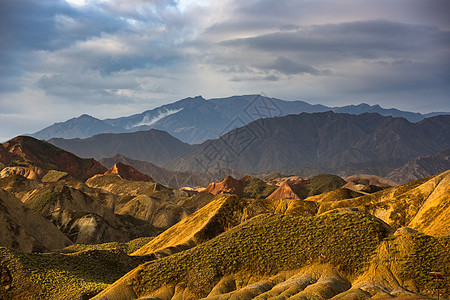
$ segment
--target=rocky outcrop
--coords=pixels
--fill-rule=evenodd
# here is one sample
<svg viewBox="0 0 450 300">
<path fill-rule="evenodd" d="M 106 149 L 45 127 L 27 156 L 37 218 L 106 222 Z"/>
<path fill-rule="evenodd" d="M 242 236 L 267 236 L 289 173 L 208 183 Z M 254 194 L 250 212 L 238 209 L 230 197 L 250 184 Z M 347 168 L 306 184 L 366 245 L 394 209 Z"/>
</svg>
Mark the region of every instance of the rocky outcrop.
<svg viewBox="0 0 450 300">
<path fill-rule="evenodd" d="M 43 176 L 44 172 L 42 169 L 34 166 L 27 167 L 15 166 L 13 167 L 7 167 L 3 168 L 0 172 L 0 178 L 3 178 L 14 175 L 19 175 L 24 177 L 28 179 L 37 180 Z"/>
<path fill-rule="evenodd" d="M 55 182 L 33 191 L 29 192 L 21 198 L 23 202 L 30 208 L 36 211 L 49 220 L 66 235 L 73 243 L 92 244 L 116 241 L 127 241 L 133 238 L 153 234 L 153 228 L 149 223 L 138 220 L 127 220 L 114 213 L 113 207 L 109 207 L 89 195 L 81 190 L 71 187 L 64 182 Z"/>
</svg>

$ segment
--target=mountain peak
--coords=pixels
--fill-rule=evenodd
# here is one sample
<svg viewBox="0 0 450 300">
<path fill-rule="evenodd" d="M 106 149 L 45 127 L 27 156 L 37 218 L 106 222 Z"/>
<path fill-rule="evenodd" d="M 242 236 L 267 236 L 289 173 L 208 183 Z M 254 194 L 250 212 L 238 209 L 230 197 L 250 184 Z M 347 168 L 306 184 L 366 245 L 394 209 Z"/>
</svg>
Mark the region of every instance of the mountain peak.
<svg viewBox="0 0 450 300">
<path fill-rule="evenodd" d="M 242 194 L 242 190 L 243 188 L 241 180 L 237 180 L 231 176 L 228 176 L 218 183 L 213 183 L 215 182 L 210 183 L 207 187 L 203 192 L 207 192 L 212 194 L 215 195 L 219 194 L 228 193 L 238 195 L 238 196 Z"/>
<path fill-rule="evenodd" d="M 266 198 L 269 199 L 295 199 L 300 200 L 301 198 L 299 195 L 304 187 L 304 185 L 302 181 L 298 181 L 300 182 L 292 183 L 284 182 L 271 194 Z"/>
<path fill-rule="evenodd" d="M 138 171 L 134 168 L 128 165 L 118 162 L 112 167 L 107 171 L 103 174 L 105 175 L 112 174 L 116 174 L 127 180 L 133 181 L 137 181 L 154 182 L 152 178 L 149 176 Z"/>
<path fill-rule="evenodd" d="M 82 122 L 90 122 L 95 121 L 102 122 L 101 120 L 94 117 L 90 115 L 86 114 L 83 114 L 78 117 L 76 117 L 72 118 L 65 122 L 60 122 L 56 124 L 64 124 L 71 121 Z"/>
<path fill-rule="evenodd" d="M 79 118 L 78 116 L 79 119 L 84 118 L 95 119 L 97 119 L 92 116 L 87 114 L 82 114 Z"/>
</svg>

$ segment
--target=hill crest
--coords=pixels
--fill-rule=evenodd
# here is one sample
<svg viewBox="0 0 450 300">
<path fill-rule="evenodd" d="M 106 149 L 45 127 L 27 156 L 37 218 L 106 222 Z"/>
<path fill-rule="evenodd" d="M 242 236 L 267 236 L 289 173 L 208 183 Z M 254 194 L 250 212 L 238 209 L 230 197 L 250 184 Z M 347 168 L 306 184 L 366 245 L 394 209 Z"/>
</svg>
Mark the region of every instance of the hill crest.
<svg viewBox="0 0 450 300">
<path fill-rule="evenodd" d="M 103 174 L 105 175 L 112 174 L 116 174 L 127 180 L 135 181 L 139 181 L 154 182 L 154 180 L 149 176 L 138 171 L 134 168 L 128 165 L 118 162 Z"/>
<path fill-rule="evenodd" d="M 11 167 L 10 173 L 26 175 L 40 180 L 49 170 L 57 170 L 66 172 L 72 177 L 84 180 L 96 174 L 104 173 L 107 169 L 93 159 L 83 159 L 69 152 L 59 148 L 47 142 L 26 136 L 20 136 L 4 143 L 0 147 L 4 149 L 3 161 L 0 162 L 5 167 Z"/>
</svg>

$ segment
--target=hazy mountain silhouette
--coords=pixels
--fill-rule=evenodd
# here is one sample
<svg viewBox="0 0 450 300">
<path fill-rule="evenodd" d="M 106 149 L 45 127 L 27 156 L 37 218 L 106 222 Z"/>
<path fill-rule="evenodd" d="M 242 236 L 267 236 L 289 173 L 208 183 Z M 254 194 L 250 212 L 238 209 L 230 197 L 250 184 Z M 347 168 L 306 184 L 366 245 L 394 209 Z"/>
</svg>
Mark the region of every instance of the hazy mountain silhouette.
<svg viewBox="0 0 450 300">
<path fill-rule="evenodd" d="M 416 158 L 397 168 L 388 174 L 387 178 L 397 182 L 402 183 L 434 175 L 445 171 L 450 169 L 450 148 L 441 152 L 434 154 Z"/>
<path fill-rule="evenodd" d="M 142 131 L 130 133 L 112 134 L 101 134 L 85 139 L 67 139 L 55 138 L 48 141 L 56 146 L 71 152 L 81 157 L 92 157 L 96 159 L 104 158 L 113 156 L 117 154 L 121 154 L 133 159 L 143 160 L 157 164 L 161 164 L 180 156 L 194 147 L 185 143 L 183 143 L 166 132 L 154 129 L 146 131 Z"/>
<path fill-rule="evenodd" d="M 93 136 L 97 134 L 104 133 L 117 133 L 125 131 L 121 127 L 113 126 L 104 121 L 98 119 L 86 114 L 84 114 L 79 117 L 70 119 L 70 120 L 64 122 L 56 123 L 31 135 L 37 139 L 46 140 L 57 137 L 60 138 L 84 138 Z"/>
<path fill-rule="evenodd" d="M 219 168 L 230 168 L 248 172 L 259 173 L 277 171 L 317 172 L 342 173 L 350 175 L 357 173 L 366 173 L 384 176 L 387 169 L 393 169 L 413 158 L 447 149 L 450 145 L 450 116 L 436 116 L 417 123 L 411 123 L 405 119 L 366 113 L 361 115 L 341 114 L 330 112 L 309 114 L 303 114 L 257 120 L 245 126 L 232 130 L 218 139 L 207 141 L 183 156 L 165 165 L 168 168 L 180 171 L 187 170 L 213 170 Z"/>
<path fill-rule="evenodd" d="M 256 95 L 244 95 L 224 98 L 219 98 L 207 100 L 200 96 L 192 98 L 187 98 L 140 113 L 129 116 L 111 119 L 100 120 L 90 116 L 85 115 L 63 122 L 54 124 L 33 134 L 34 137 L 47 140 L 51 138 L 84 138 L 103 133 L 110 133 L 133 132 L 154 128 L 166 131 L 175 137 L 186 143 L 201 143 L 208 139 L 214 139 L 237 127 L 241 127 L 260 118 L 283 116 L 291 114 L 322 112 L 330 110 L 340 113 L 362 114 L 367 112 L 376 113 L 387 116 L 402 117 L 412 122 L 418 122 L 427 117 L 446 113 L 431 113 L 426 115 L 394 109 L 386 109 L 376 105 L 361 104 L 338 107 L 329 107 L 319 104 L 313 105 L 303 101 L 288 101 Z"/>
</svg>

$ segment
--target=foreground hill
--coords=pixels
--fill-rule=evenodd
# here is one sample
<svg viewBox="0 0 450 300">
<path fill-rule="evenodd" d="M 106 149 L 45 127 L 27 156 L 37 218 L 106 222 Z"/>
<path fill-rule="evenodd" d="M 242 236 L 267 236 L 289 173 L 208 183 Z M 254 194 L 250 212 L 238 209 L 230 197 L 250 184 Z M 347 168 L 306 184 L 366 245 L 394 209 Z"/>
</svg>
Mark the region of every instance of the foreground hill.
<svg viewBox="0 0 450 300">
<path fill-rule="evenodd" d="M 56 146 L 71 152 L 81 157 L 92 157 L 99 159 L 113 156 L 117 154 L 121 154 L 134 159 L 147 161 L 156 164 L 161 164 L 180 156 L 192 149 L 191 146 L 180 141 L 169 134 L 163 131 L 153 129 L 146 131 L 141 131 L 132 133 L 110 134 L 101 134 L 85 139 L 65 139 L 55 138 L 48 141 Z"/>
<path fill-rule="evenodd" d="M 185 299 L 244 299 L 278 297 L 316 298 L 347 297 L 368 298 L 374 296 L 380 297 L 409 296 L 415 293 L 427 293 L 433 287 L 433 282 L 427 271 L 416 265 L 427 261 L 430 268 L 447 272 L 450 265 L 447 249 L 438 239 L 401 229 L 390 239 L 385 239 L 393 232 L 390 228 L 375 218 L 359 213 L 345 213 L 311 217 L 296 217 L 266 214 L 255 217 L 203 244 L 191 249 L 141 265 L 130 272 L 93 299 L 130 299 L 145 298 L 168 299 L 178 298 Z M 386 255 L 390 249 L 396 250 Z"/>
<path fill-rule="evenodd" d="M 411 123 L 401 118 L 386 117 L 376 114 L 351 115 L 326 112 L 311 114 L 304 113 L 275 118 L 261 119 L 229 132 L 218 139 L 207 141 L 183 156 L 167 164 L 166 167 L 179 171 L 208 169 L 209 170 L 226 167 L 248 172 L 257 173 L 290 170 L 305 173 L 323 173 L 323 170 L 330 173 L 366 173 L 384 176 L 387 169 L 392 169 L 415 157 L 444 150 L 450 146 L 450 116 L 440 116 L 429 118 L 417 123 Z"/>
<path fill-rule="evenodd" d="M 450 149 L 434 154 L 416 158 L 410 161 L 389 173 L 386 177 L 389 179 L 402 183 L 431 176 L 445 171 L 450 169 Z"/>
<path fill-rule="evenodd" d="M 93 175 L 105 172 L 105 168 L 93 159 L 83 159 L 71 153 L 61 149 L 47 142 L 38 140 L 34 138 L 25 136 L 20 136 L 0 145 L 0 163 L 3 167 L 1 171 L 2 177 L 4 177 L 15 174 L 19 174 L 31 179 L 35 179 L 39 180 L 50 170 L 57 170 L 65 172 L 74 178 L 85 180 Z"/>
<path fill-rule="evenodd" d="M 0 285 L 0 299 L 28 299 L 32 300 L 45 299 L 88 299 L 137 266 L 145 261 L 141 258 L 129 256 L 125 253 L 103 244 L 97 247 L 111 250 L 98 250 L 94 248 L 72 253 L 63 250 L 63 253 L 25 253 L 5 248 L 0 246 L 0 263 L 2 267 L 2 275 Z M 132 243 L 140 244 L 139 240 L 124 244 L 119 244 L 119 248 L 128 248 Z"/>
<path fill-rule="evenodd" d="M 329 107 L 322 105 L 312 105 L 303 101 L 288 101 L 257 95 L 244 95 L 212 99 L 207 100 L 200 96 L 187 98 L 130 116 L 111 119 L 100 120 L 91 116 L 85 115 L 63 122 L 54 124 L 33 134 L 34 137 L 47 140 L 51 138 L 85 138 L 102 133 L 119 133 L 132 132 L 154 128 L 166 131 L 175 137 L 186 143 L 201 143 L 208 139 L 214 139 L 228 131 L 245 125 L 260 118 L 274 117 L 305 112 L 309 113 L 329 111 L 340 113 L 348 113 L 357 115 L 365 113 L 377 113 L 384 116 L 401 117 L 413 122 L 418 122 L 425 118 L 444 113 L 432 113 L 424 115 L 395 109 L 386 109 L 376 105 L 361 104 L 338 107 Z"/>
<path fill-rule="evenodd" d="M 117 209 L 125 209 L 127 214 L 135 213 L 135 219 L 156 216 L 155 212 L 176 210 L 157 207 L 155 203 L 182 208 L 188 215 L 154 238 L 148 237 L 125 243 L 113 243 L 94 245 L 73 245 L 52 254 L 27 254 L 0 248 L 0 263 L 2 267 L 0 286 L 0 298 L 14 298 L 43 299 L 92 297 L 102 290 L 96 299 L 133 299 L 137 298 L 178 299 L 252 299 L 283 298 L 354 299 L 406 297 L 420 298 L 433 295 L 435 284 L 428 272 L 435 271 L 447 274 L 450 270 L 448 225 L 449 215 L 449 171 L 432 177 L 389 188 L 382 179 L 372 176 L 358 175 L 348 182 L 378 186 L 385 189 L 366 196 L 342 186 L 345 182 L 341 177 L 326 175 L 317 181 L 306 199 L 255 199 L 226 194 L 214 196 L 208 193 L 202 193 L 194 196 L 150 182 L 136 182 L 123 179 L 118 174 L 96 175 L 85 183 L 73 180 L 62 180 L 51 183 L 39 183 L 17 176 L 0 180 L 0 186 L 26 202 L 40 191 L 57 191 L 56 200 L 43 201 L 42 212 L 52 211 L 51 206 L 79 210 L 76 206 L 81 197 L 87 199 L 81 192 L 108 208 L 110 212 L 103 212 L 97 203 L 79 202 L 83 206 L 106 216 Z M 448 287 L 442 285 L 441 294 L 448 295 Z M 257 191 L 263 185 L 255 184 L 250 191 Z M 252 181 L 246 176 L 241 182 Z M 72 199 L 62 198 L 70 194 Z"/>
</svg>

